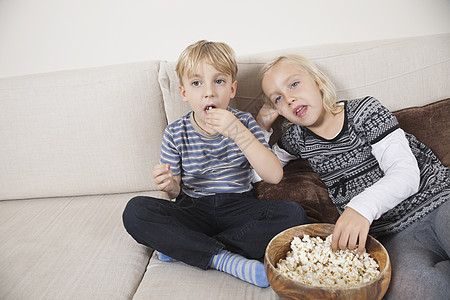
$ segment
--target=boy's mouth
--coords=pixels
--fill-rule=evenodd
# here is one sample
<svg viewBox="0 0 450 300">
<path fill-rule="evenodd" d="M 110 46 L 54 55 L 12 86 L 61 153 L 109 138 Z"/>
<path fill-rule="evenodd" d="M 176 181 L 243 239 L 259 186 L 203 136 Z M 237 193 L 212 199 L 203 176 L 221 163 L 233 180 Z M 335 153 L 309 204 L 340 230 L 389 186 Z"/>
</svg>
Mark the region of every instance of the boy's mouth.
<svg viewBox="0 0 450 300">
<path fill-rule="evenodd" d="M 213 105 L 207 105 L 204 110 L 206 111 L 204 112 L 210 111 L 208 110 L 212 109 L 216 107 Z"/>
</svg>

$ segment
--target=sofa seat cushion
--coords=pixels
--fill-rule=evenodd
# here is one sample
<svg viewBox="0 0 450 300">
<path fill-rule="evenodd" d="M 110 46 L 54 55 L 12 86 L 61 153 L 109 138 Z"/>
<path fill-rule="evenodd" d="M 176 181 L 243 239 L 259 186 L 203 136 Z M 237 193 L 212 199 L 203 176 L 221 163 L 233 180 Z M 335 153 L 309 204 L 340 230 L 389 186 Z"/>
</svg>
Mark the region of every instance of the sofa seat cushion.
<svg viewBox="0 0 450 300">
<path fill-rule="evenodd" d="M 252 299 L 259 300 L 278 300 L 280 299 L 270 287 L 266 288 L 261 288 L 245 282 L 225 273 L 211 269 L 205 270 L 190 266 L 181 262 L 162 262 L 157 259 L 155 253 L 151 259 L 144 277 L 133 299 L 136 300 L 171 300 L 175 299 L 216 300 L 248 300 Z"/>
<path fill-rule="evenodd" d="M 275 185 L 262 182 L 254 184 L 256 194 L 260 199 L 289 200 L 297 202 L 302 205 L 307 215 L 310 222 L 316 222 L 335 223 L 339 215 L 335 207 L 332 203 L 328 195 L 327 189 L 315 172 L 313 172 L 308 162 L 302 159 L 298 159 L 289 163 L 285 166 L 283 178 L 279 184 Z M 450 141 L 450 99 L 446 99 L 429 104 L 424 106 L 407 108 L 394 112 L 402 129 L 407 132 L 414 135 L 432 150 L 445 166 L 450 167 L 450 153 L 449 149 Z"/>
<path fill-rule="evenodd" d="M 131 299 L 140 282 L 151 254 L 151 249 L 137 244 L 127 233 L 122 225 L 121 214 L 127 202 L 134 194 L 109 195 L 25 200 L 0 201 L 0 299 Z"/>
</svg>

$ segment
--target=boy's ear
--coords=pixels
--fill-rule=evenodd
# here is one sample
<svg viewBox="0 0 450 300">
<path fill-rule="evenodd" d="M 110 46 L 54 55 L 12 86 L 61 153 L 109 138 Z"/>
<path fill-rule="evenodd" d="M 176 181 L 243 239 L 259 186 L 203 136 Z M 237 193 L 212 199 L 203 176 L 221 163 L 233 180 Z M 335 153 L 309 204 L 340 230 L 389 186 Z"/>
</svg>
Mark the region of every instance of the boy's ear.
<svg viewBox="0 0 450 300">
<path fill-rule="evenodd" d="M 184 85 L 179 85 L 180 92 L 182 99 L 184 102 L 188 102 L 188 100 L 186 96 L 186 91 L 183 86 Z"/>
<path fill-rule="evenodd" d="M 231 94 L 230 98 L 233 99 L 235 97 L 237 88 L 237 80 L 236 80 L 232 83 L 231 88 Z"/>
</svg>

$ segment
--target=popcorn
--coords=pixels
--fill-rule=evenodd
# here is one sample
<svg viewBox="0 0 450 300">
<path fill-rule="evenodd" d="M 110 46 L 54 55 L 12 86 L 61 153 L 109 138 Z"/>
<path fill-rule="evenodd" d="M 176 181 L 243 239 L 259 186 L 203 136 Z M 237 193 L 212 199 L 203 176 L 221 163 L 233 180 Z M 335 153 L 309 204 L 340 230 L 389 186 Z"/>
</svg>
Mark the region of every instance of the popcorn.
<svg viewBox="0 0 450 300">
<path fill-rule="evenodd" d="M 280 259 L 276 268 L 281 273 L 286 276 L 303 284 L 320 287 L 336 288 L 353 286 L 366 283 L 376 278 L 379 274 L 379 264 L 365 251 L 360 255 L 356 253 L 356 250 L 341 250 L 333 251 L 331 247 L 332 235 L 330 235 L 324 240 L 319 237 L 311 237 L 305 234 L 303 238 L 295 237 L 291 243 L 291 251 L 288 251 L 285 259 Z"/>
</svg>

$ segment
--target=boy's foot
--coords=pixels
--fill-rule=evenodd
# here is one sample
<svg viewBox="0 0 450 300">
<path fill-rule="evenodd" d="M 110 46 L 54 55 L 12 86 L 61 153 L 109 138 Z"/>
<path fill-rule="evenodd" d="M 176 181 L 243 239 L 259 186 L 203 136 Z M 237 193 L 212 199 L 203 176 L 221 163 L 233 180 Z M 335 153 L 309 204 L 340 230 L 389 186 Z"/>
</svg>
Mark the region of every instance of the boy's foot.
<svg viewBox="0 0 450 300">
<path fill-rule="evenodd" d="M 230 274 L 240 279 L 253 284 L 260 287 L 267 287 L 270 286 L 265 273 L 264 264 L 257 260 L 248 259 L 240 255 L 232 253 L 226 250 L 221 250 L 218 254 L 213 257 L 210 267 L 217 270 Z"/>
<path fill-rule="evenodd" d="M 160 261 L 169 262 L 173 262 L 178 261 L 160 252 L 157 253 L 158 258 Z"/>
</svg>

